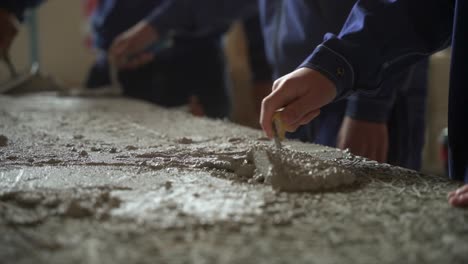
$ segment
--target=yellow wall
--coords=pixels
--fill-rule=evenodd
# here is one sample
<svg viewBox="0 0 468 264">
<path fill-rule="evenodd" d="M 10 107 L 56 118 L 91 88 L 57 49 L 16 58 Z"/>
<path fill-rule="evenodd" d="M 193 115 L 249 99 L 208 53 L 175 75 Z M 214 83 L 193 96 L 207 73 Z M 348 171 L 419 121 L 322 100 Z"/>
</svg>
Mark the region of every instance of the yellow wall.
<svg viewBox="0 0 468 264">
<path fill-rule="evenodd" d="M 49 0 L 42 5 L 38 10 L 40 51 L 41 71 L 52 75 L 70 86 L 76 86 L 81 84 L 86 75 L 88 67 L 92 62 L 93 57 L 91 53 L 84 45 L 83 37 L 85 33 L 85 24 L 82 17 L 81 1 L 73 0 Z M 13 46 L 11 57 L 18 70 L 23 70 L 27 68 L 29 64 L 29 53 L 27 31 L 26 26 L 22 26 L 20 33 Z"/>
</svg>

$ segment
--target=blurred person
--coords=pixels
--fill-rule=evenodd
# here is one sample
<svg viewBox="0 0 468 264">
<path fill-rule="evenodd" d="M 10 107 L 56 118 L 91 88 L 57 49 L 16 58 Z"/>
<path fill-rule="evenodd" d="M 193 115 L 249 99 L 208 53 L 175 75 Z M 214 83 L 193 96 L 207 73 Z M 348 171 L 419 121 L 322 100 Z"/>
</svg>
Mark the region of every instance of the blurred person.
<svg viewBox="0 0 468 264">
<path fill-rule="evenodd" d="M 256 14 L 250 17 L 247 17 L 242 20 L 242 25 L 244 30 L 248 51 L 248 60 L 251 72 L 254 105 L 257 117 L 259 119 L 262 99 L 270 93 L 273 82 L 273 77 L 272 68 L 266 56 L 265 47 L 265 41 L 263 37 L 261 23 L 259 14 Z"/>
<path fill-rule="evenodd" d="M 221 39 L 228 25 L 222 25 L 206 33 L 199 34 L 195 36 L 188 34 L 166 34 L 164 38 L 171 38 L 172 46 L 163 49 L 156 53 L 145 51 L 146 47 L 160 41 L 160 34 L 156 29 L 158 25 L 157 17 L 164 16 L 164 11 L 168 1 L 139 0 L 133 1 L 99 0 L 91 14 L 92 42 L 94 47 L 98 52 L 95 64 L 91 68 L 85 83 L 86 88 L 95 88 L 111 84 L 109 61 L 113 59 L 119 69 L 118 78 L 123 89 L 124 95 L 144 100 L 166 107 L 175 107 L 189 104 L 191 113 L 200 116 L 204 115 L 215 118 L 223 118 L 228 116 L 230 108 L 230 101 L 227 84 L 225 63 Z"/>
</svg>

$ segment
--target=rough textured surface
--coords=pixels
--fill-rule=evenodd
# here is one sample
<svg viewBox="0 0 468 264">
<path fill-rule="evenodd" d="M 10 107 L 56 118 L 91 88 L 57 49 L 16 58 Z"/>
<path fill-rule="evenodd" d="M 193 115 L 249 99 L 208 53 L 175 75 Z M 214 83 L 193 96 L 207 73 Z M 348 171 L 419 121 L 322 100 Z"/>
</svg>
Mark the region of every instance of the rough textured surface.
<svg viewBox="0 0 468 264">
<path fill-rule="evenodd" d="M 271 163 L 271 184 L 273 188 L 280 191 L 295 192 L 313 192 L 324 191 L 350 185 L 354 183 L 356 177 L 352 170 L 346 168 L 334 160 L 324 160 L 316 154 L 311 154 L 304 152 L 296 151 L 289 149 L 282 149 L 268 152 L 267 154 Z M 356 158 L 347 153 L 350 160 Z"/>
<path fill-rule="evenodd" d="M 310 157 L 312 161 L 300 168 L 314 170 L 315 162 L 330 163 L 346 175 L 348 171 L 354 175 L 356 181 L 347 187 L 333 188 L 326 192 L 304 193 L 276 192 L 262 177 L 262 168 L 256 168 L 252 148 L 267 148 L 272 144 L 262 138 L 260 132 L 224 122 L 193 118 L 182 112 L 166 110 L 129 100 L 55 98 L 48 95 L 20 98 L 0 97 L 0 134 L 8 138 L 8 144 L 0 149 L 0 256 L 2 263 L 468 263 L 468 211 L 450 208 L 446 202 L 446 193 L 458 185 L 445 179 L 372 162 L 332 149 L 295 142 L 286 142 L 287 149 L 302 157 Z"/>
</svg>

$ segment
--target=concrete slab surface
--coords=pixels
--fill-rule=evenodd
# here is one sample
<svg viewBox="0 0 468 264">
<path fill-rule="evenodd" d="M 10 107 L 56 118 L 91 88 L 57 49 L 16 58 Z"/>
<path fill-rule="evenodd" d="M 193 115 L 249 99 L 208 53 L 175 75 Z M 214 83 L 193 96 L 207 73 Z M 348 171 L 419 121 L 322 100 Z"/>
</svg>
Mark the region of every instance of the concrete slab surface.
<svg viewBox="0 0 468 264">
<path fill-rule="evenodd" d="M 227 122 L 192 117 L 181 111 L 164 109 L 129 99 L 104 99 L 62 98 L 51 95 L 37 95 L 24 97 L 0 97 L 0 263 L 468 263 L 468 211 L 451 208 L 446 201 L 446 193 L 458 185 L 445 179 L 366 160 L 341 151 L 316 145 L 289 141 L 284 143 L 288 150 L 301 155 L 307 168 L 309 160 L 324 161 L 346 169 L 357 178 L 351 186 L 310 193 L 288 193 L 276 191 L 259 176 L 251 157 L 253 147 L 269 147 L 272 143 L 263 138 L 261 132 Z"/>
</svg>

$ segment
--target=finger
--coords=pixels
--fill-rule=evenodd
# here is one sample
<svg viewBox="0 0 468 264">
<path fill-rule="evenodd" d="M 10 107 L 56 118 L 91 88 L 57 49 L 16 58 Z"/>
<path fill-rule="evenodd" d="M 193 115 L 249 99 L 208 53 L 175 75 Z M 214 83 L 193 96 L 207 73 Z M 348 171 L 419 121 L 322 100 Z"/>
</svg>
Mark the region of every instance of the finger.
<svg viewBox="0 0 468 264">
<path fill-rule="evenodd" d="M 281 115 L 284 123 L 289 126 L 294 124 L 299 123 L 310 113 L 318 110 L 318 108 L 314 108 L 317 106 L 311 103 L 313 100 L 314 95 L 310 92 L 294 101 L 285 107 Z"/>
<path fill-rule="evenodd" d="M 266 134 L 268 138 L 272 138 L 273 135 L 272 130 L 272 120 L 273 114 L 275 110 L 275 106 L 278 102 L 273 102 L 271 101 L 276 99 L 272 98 L 272 94 L 270 94 L 262 100 L 261 106 L 260 119 L 260 125 Z"/>
<path fill-rule="evenodd" d="M 135 53 L 134 51 L 135 49 L 130 41 L 123 39 L 125 40 L 117 40 L 112 46 L 110 50 L 110 56 L 114 63 L 120 67 L 122 67 L 128 63 L 128 58 L 131 54 Z"/>
<path fill-rule="evenodd" d="M 454 191 L 448 193 L 447 198 L 448 196 L 449 202 L 450 204 L 455 205 L 458 203 L 458 200 L 460 196 L 464 196 L 468 194 L 468 184 L 467 184 L 463 186 Z"/>
<path fill-rule="evenodd" d="M 272 138 L 273 134 L 272 129 L 272 118 L 275 111 L 283 107 L 295 99 L 296 95 L 292 90 L 295 88 L 289 87 L 293 89 L 287 89 L 281 88 L 276 90 L 269 95 L 263 99 L 261 108 L 260 119 L 260 124 L 263 129 L 268 137 Z"/>
<path fill-rule="evenodd" d="M 295 132 L 300 126 L 308 124 L 308 123 L 314 119 L 320 114 L 320 110 L 315 110 L 305 115 L 302 119 L 295 123 L 291 125 L 287 125 L 285 126 L 285 130 L 288 132 Z"/>
<path fill-rule="evenodd" d="M 300 122 L 301 125 L 305 125 L 311 122 L 311 121 L 319 116 L 321 112 L 320 109 L 318 109 L 311 112 L 302 118 Z"/>
<path fill-rule="evenodd" d="M 468 193 L 468 184 L 465 185 L 459 188 L 454 192 L 458 195 L 459 195 L 463 193 Z"/>
<path fill-rule="evenodd" d="M 449 199 L 455 196 L 456 192 L 454 191 L 452 191 L 447 194 L 447 198 Z"/>
<path fill-rule="evenodd" d="M 276 90 L 282 86 L 279 84 L 282 84 L 285 77 L 288 77 L 286 76 L 288 75 L 284 76 L 275 81 L 272 86 L 271 90 L 272 92 Z"/>
<path fill-rule="evenodd" d="M 449 203 L 453 206 L 460 207 L 468 207 L 468 193 L 462 193 L 464 194 L 457 195 L 449 199 Z"/>
<path fill-rule="evenodd" d="M 139 67 L 148 63 L 154 59 L 154 54 L 150 53 L 145 53 L 140 55 L 139 55 L 131 60 L 120 67 L 122 69 L 134 69 Z"/>
</svg>

